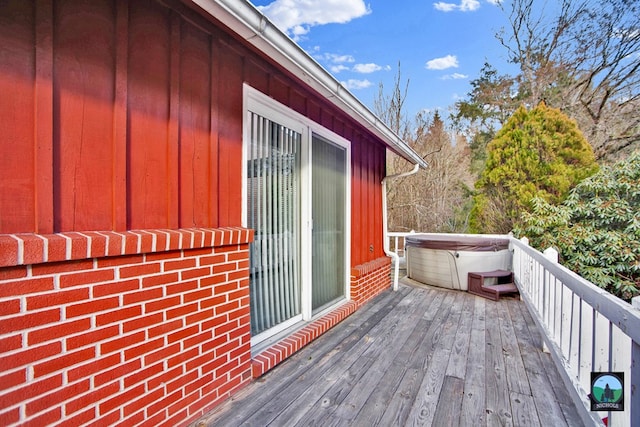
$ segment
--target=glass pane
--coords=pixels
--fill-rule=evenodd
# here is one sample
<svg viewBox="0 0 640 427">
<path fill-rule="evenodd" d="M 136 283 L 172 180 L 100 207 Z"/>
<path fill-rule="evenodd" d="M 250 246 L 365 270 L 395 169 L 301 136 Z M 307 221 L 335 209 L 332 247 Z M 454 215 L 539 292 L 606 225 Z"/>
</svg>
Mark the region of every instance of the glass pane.
<svg viewBox="0 0 640 427">
<path fill-rule="evenodd" d="M 250 134 L 251 139 L 248 150 L 247 181 L 248 185 L 247 210 L 248 227 L 255 229 L 255 239 L 250 248 L 250 297 L 252 334 L 256 335 L 301 313 L 300 290 L 300 261 L 298 251 L 300 236 L 300 220 L 299 170 L 301 134 L 253 113 L 249 112 Z"/>
<path fill-rule="evenodd" d="M 312 245 L 312 309 L 316 311 L 344 296 L 345 284 L 345 206 L 346 184 L 346 150 L 342 147 L 333 144 L 314 135 L 312 142 L 312 210 L 313 222 Z"/>
</svg>

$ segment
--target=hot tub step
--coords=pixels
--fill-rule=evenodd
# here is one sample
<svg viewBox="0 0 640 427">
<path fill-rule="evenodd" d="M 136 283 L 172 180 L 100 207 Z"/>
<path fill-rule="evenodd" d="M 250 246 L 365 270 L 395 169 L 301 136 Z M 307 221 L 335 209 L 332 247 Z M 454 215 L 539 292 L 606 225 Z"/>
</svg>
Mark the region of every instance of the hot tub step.
<svg viewBox="0 0 640 427">
<path fill-rule="evenodd" d="M 470 272 L 468 275 L 469 292 L 495 301 L 499 300 L 501 295 L 518 293 L 518 289 L 513 282 L 513 273 L 505 270 L 493 270 L 495 271 L 483 272 Z"/>
</svg>

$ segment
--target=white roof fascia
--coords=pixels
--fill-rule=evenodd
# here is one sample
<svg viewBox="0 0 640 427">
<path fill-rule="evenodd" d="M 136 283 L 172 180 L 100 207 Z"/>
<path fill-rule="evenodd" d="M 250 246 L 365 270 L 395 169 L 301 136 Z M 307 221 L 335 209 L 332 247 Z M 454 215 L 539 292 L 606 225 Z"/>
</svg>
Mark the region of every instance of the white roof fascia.
<svg viewBox="0 0 640 427">
<path fill-rule="evenodd" d="M 334 77 L 300 47 L 268 20 L 269 19 L 246 0 L 189 0 L 228 27 L 239 36 L 294 74 L 298 78 L 324 96 L 333 104 L 384 141 L 387 146 L 408 161 L 423 168 L 427 168 L 427 162 L 352 94 Z"/>
</svg>

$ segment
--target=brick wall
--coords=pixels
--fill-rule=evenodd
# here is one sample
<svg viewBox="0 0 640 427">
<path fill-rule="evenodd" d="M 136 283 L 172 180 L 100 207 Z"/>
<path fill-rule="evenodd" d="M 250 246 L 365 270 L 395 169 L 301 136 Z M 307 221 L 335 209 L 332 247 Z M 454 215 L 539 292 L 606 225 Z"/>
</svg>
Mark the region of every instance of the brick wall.
<svg viewBox="0 0 640 427">
<path fill-rule="evenodd" d="M 375 260 L 362 264 L 351 269 L 351 299 L 360 306 L 364 304 L 381 292 L 391 287 L 391 258 L 387 257 L 382 257 Z"/>
<path fill-rule="evenodd" d="M 67 233 L 52 235 L 0 235 L 0 425 L 133 425 L 184 425 L 200 416 L 251 379 L 248 267 L 248 244 L 253 238 L 252 231 L 239 228 L 217 229 L 150 230 L 117 233 L 113 232 Z"/>
</svg>

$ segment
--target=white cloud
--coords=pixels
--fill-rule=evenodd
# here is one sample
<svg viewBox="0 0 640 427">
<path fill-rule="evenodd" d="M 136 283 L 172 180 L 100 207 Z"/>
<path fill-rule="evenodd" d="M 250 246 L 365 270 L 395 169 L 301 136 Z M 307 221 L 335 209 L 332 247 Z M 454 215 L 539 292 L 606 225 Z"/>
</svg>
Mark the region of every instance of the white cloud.
<svg viewBox="0 0 640 427">
<path fill-rule="evenodd" d="M 362 80 L 350 79 L 346 81 L 342 81 L 341 84 L 345 87 L 350 90 L 355 90 L 368 88 L 368 87 L 372 86 L 372 83 L 368 80 Z"/>
<path fill-rule="evenodd" d="M 366 74 L 371 73 L 382 70 L 383 67 L 374 63 L 369 63 L 365 64 L 358 64 L 354 65 L 353 70 L 354 71 L 358 73 L 361 73 Z"/>
<path fill-rule="evenodd" d="M 487 2 L 493 5 L 498 6 L 502 3 L 502 0 L 487 0 Z"/>
<path fill-rule="evenodd" d="M 330 71 L 334 74 L 337 74 L 343 71 L 350 70 L 350 68 L 344 65 L 333 65 L 329 67 Z"/>
<path fill-rule="evenodd" d="M 448 56 L 433 59 L 426 62 L 426 68 L 432 70 L 442 70 L 450 68 L 458 68 L 458 61 L 456 56 L 452 55 L 446 55 Z"/>
<path fill-rule="evenodd" d="M 322 1 L 302 0 L 276 0 L 268 5 L 256 7 L 265 15 L 280 29 L 297 39 L 309 32 L 310 27 L 332 23 L 346 23 L 356 18 L 369 14 L 371 11 L 363 0 L 326 0 Z"/>
<path fill-rule="evenodd" d="M 452 73 L 454 74 L 449 74 L 442 77 L 441 78 L 441 79 L 446 80 L 450 80 L 465 79 L 469 77 L 470 76 L 459 73 Z"/>
<path fill-rule="evenodd" d="M 461 0 L 460 4 L 442 2 L 434 3 L 434 9 L 445 12 L 450 12 L 456 10 L 463 11 L 463 12 L 479 10 L 480 4 L 479 0 Z M 492 3 L 501 1 L 499 0 L 488 0 Z"/>
</svg>

